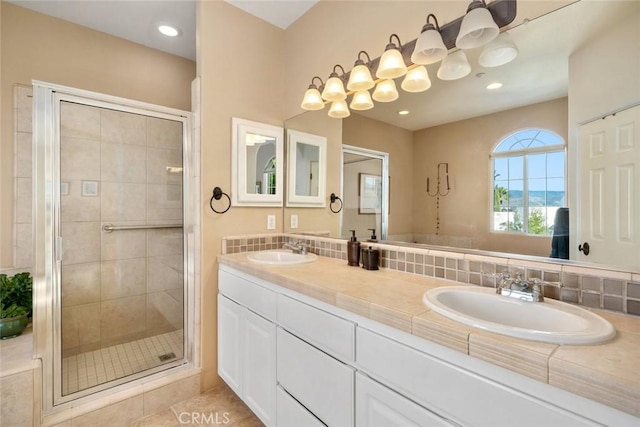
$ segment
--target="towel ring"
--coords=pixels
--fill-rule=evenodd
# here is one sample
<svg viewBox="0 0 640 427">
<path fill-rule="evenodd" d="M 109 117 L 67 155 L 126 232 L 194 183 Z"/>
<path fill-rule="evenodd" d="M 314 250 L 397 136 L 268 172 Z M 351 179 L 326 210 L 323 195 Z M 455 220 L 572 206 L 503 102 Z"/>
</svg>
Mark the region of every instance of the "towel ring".
<svg viewBox="0 0 640 427">
<path fill-rule="evenodd" d="M 215 187 L 213 190 L 213 194 L 210 200 L 210 207 L 215 213 L 219 214 L 223 214 L 229 210 L 231 206 L 231 200 L 228 194 L 224 193 L 220 187 Z M 214 200 L 220 200 L 224 194 L 228 201 L 228 205 L 225 210 L 220 211 L 216 210 L 213 205 Z"/>
<path fill-rule="evenodd" d="M 343 204 L 341 198 L 336 195 L 334 194 L 336 193 L 331 193 L 330 198 L 330 210 L 334 213 L 338 213 L 342 210 Z M 336 201 L 336 200 L 340 202 L 340 206 L 338 210 L 334 210 L 333 205 Z"/>
</svg>

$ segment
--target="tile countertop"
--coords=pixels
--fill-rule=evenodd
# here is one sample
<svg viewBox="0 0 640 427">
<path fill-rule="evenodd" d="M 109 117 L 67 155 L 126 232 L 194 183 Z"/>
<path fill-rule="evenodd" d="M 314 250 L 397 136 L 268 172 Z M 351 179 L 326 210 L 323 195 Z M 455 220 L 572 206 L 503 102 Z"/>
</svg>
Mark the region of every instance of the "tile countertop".
<svg viewBox="0 0 640 427">
<path fill-rule="evenodd" d="M 423 293 L 433 287 L 454 285 L 456 282 L 384 269 L 369 271 L 359 268 L 348 267 L 345 261 L 320 256 L 315 263 L 293 266 L 269 266 L 252 263 L 247 260 L 247 253 L 218 256 L 220 263 L 281 286 L 412 334 L 532 378 L 640 417 L 640 318 L 601 310 L 593 310 L 613 324 L 617 331 L 616 337 L 605 343 L 591 346 L 559 345 L 529 341 L 491 333 L 463 325 L 429 310 L 422 302 Z"/>
</svg>

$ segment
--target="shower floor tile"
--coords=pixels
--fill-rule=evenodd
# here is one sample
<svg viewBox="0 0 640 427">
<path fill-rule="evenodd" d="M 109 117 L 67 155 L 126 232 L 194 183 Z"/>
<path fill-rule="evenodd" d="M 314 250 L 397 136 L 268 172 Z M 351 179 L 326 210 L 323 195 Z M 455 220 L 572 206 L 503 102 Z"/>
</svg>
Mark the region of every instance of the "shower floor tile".
<svg viewBox="0 0 640 427">
<path fill-rule="evenodd" d="M 62 364 L 62 381 L 63 395 L 65 395 L 151 368 L 156 367 L 173 360 L 182 358 L 183 350 L 183 329 L 97 350 L 87 352 L 64 358 Z"/>
</svg>

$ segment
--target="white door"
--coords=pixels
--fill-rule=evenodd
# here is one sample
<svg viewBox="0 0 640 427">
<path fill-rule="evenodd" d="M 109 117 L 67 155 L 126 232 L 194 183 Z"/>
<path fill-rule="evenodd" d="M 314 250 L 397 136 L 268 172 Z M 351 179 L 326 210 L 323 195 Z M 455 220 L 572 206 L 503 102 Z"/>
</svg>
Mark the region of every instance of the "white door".
<svg viewBox="0 0 640 427">
<path fill-rule="evenodd" d="M 218 373 L 222 379 L 226 382 L 237 395 L 241 396 L 242 373 L 241 358 L 241 313 L 242 307 L 220 294 L 218 296 Z"/>
<path fill-rule="evenodd" d="M 640 263 L 640 105 L 584 125 L 580 129 L 580 198 L 577 229 L 578 235 L 573 244 L 579 245 L 577 260 L 620 266 L 638 267 Z"/>
<path fill-rule="evenodd" d="M 243 385 L 242 397 L 245 402 L 266 426 L 276 426 L 276 421 L 276 325 L 246 309 L 242 308 L 242 339 L 244 343 L 242 349 Z"/>
</svg>

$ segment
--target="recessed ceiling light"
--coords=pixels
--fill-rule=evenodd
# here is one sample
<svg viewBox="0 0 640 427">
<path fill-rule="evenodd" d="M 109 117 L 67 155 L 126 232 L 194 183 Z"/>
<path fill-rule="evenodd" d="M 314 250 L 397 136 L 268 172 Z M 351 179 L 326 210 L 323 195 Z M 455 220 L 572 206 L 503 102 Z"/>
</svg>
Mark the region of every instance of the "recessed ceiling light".
<svg viewBox="0 0 640 427">
<path fill-rule="evenodd" d="M 402 110 L 397 112 L 399 113 L 397 114 L 402 115 L 408 115 L 409 113 L 409 111 L 407 110 Z"/>
<path fill-rule="evenodd" d="M 158 26 L 158 31 L 163 34 L 170 37 L 175 37 L 180 35 L 181 31 L 177 28 L 167 25 L 163 24 Z"/>
<path fill-rule="evenodd" d="M 497 89 L 503 86 L 503 84 L 499 82 L 495 82 L 488 84 L 486 87 L 486 89 L 491 90 Z"/>
</svg>

